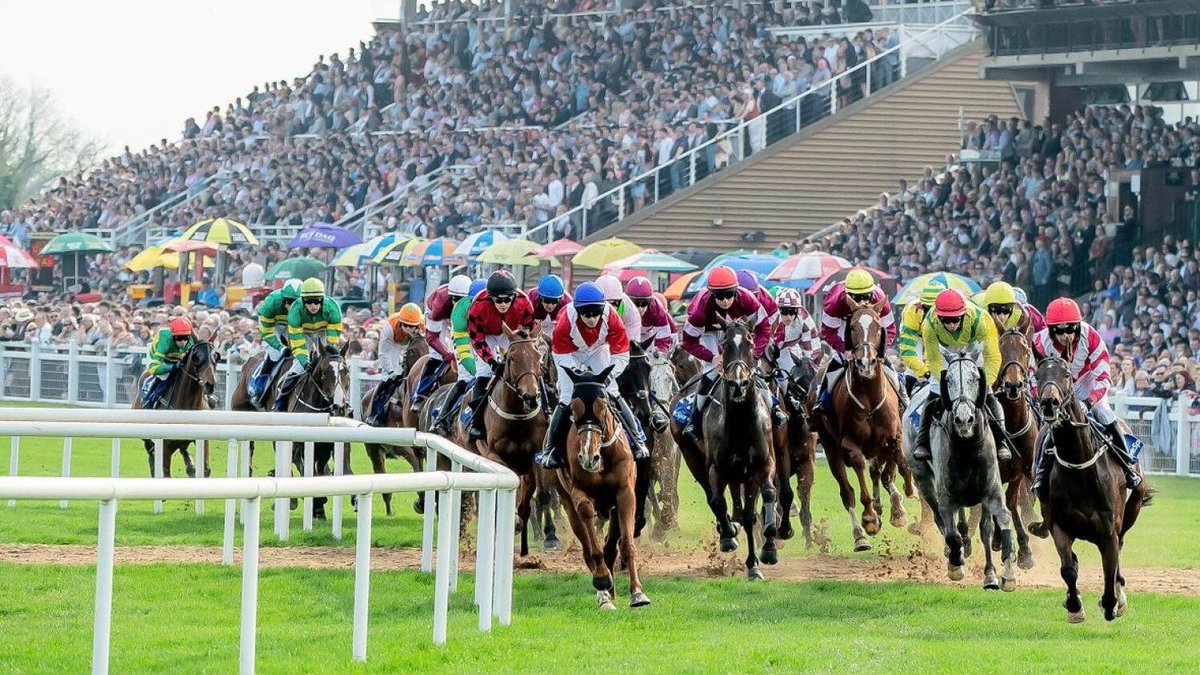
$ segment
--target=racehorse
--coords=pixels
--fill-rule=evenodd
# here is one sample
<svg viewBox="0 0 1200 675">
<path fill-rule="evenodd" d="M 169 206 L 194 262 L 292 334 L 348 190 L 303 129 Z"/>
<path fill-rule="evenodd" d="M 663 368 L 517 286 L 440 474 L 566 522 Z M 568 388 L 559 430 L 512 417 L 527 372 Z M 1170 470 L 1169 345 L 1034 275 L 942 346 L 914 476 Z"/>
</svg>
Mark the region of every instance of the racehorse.
<svg viewBox="0 0 1200 675">
<path fill-rule="evenodd" d="M 679 449 L 670 433 L 654 433 L 651 449 L 651 467 L 645 511 L 654 518 L 653 540 L 662 540 L 670 530 L 678 529 L 677 517 L 679 508 L 678 481 L 681 460 Z M 679 391 L 673 366 L 667 354 L 652 349 L 646 354 L 645 362 L 649 368 L 649 384 L 651 404 L 666 414 L 666 407 Z"/>
<path fill-rule="evenodd" d="M 616 610 L 612 602 L 614 587 L 613 575 L 619 541 L 623 562 L 630 576 L 630 607 L 648 606 L 651 602 L 643 591 L 638 571 L 635 525 L 636 498 L 635 493 L 636 471 L 634 459 L 623 428 L 610 408 L 606 391 L 608 379 L 613 369 L 611 365 L 597 375 L 567 372 L 574 386 L 570 410 L 572 422 L 566 444 L 568 468 L 557 472 L 557 488 L 572 528 L 582 547 L 584 560 L 592 574 L 597 603 L 602 610 Z M 597 518 L 608 520 L 607 540 L 601 546 L 596 526 Z"/>
<path fill-rule="evenodd" d="M 655 342 L 653 337 L 641 342 L 630 341 L 629 362 L 624 371 L 618 376 L 617 381 L 620 395 L 628 401 L 631 409 L 646 435 L 646 447 L 653 449 L 657 434 L 652 423 L 653 412 L 650 394 L 650 366 L 646 359 L 647 349 Z M 646 523 L 646 506 L 652 480 L 653 466 L 653 453 L 648 459 L 637 461 L 635 494 L 637 498 L 637 505 L 635 519 L 635 536 L 639 536 Z"/>
<path fill-rule="evenodd" d="M 880 478 L 886 486 L 891 500 L 891 525 L 902 528 L 907 520 L 902 496 L 894 484 L 897 471 L 904 472 L 908 491 L 908 469 L 901 451 L 901 431 L 898 396 L 884 371 L 885 334 L 879 316 L 871 307 L 855 310 L 847 324 L 845 342 L 851 353 L 851 360 L 831 393 L 831 414 L 814 415 L 816 430 L 826 454 L 831 472 L 838 483 L 843 506 L 850 516 L 856 551 L 869 551 L 870 545 L 865 535 L 875 536 L 880 530 L 880 518 L 876 502 L 868 492 L 866 477 L 868 462 L 877 493 Z M 861 492 L 859 496 L 864 509 L 860 525 L 854 509 L 855 494 L 846 471 L 847 464 L 856 471 Z M 819 410 L 815 386 L 809 395 L 809 411 Z M 824 368 L 817 375 L 824 377 Z"/>
<path fill-rule="evenodd" d="M 704 448 L 697 447 L 682 433 L 686 423 L 677 418 L 672 419 L 671 430 L 691 473 L 704 489 L 707 502 L 716 518 L 721 552 L 736 551 L 738 529 L 730 520 L 725 494 L 726 486 L 730 489 L 735 513 L 740 513 L 749 548 L 745 564 L 748 578 L 755 581 L 763 578 L 754 544 L 754 528 L 757 518 L 756 500 L 761 491 L 764 499 L 762 562 L 769 565 L 777 564 L 776 489 L 774 483 L 775 459 L 769 393 L 756 380 L 757 365 L 753 354 L 753 335 L 743 322 L 734 322 L 726 327 L 722 340 L 723 373 L 712 392 L 701 421 Z"/>
<path fill-rule="evenodd" d="M 204 410 L 208 408 L 207 397 L 214 392 L 216 381 L 216 366 L 220 361 L 220 356 L 211 343 L 198 339 L 168 376 L 171 378 L 167 394 L 156 404 L 156 408 L 170 410 Z M 164 439 L 162 445 L 163 477 L 171 478 L 171 465 L 174 452 L 179 451 L 183 457 L 187 476 L 194 477 L 196 469 L 186 448 L 194 441 L 177 439 Z M 155 477 L 154 440 L 142 439 L 148 455 L 150 475 Z M 210 453 L 204 452 L 204 477 L 211 476 Z M 134 396 L 132 409 L 142 409 L 141 396 Z M 149 375 L 144 373 L 138 383 L 139 391 L 142 384 Z"/>
<path fill-rule="evenodd" d="M 1007 485 L 1006 504 L 1013 519 L 1018 545 L 1018 566 L 1022 569 L 1031 569 L 1035 563 L 1029 543 L 1029 536 L 1020 514 L 1021 497 L 1027 492 L 1031 479 L 1039 426 L 1030 402 L 1031 396 L 1028 385 L 1033 355 L 1027 334 L 1016 330 L 1010 330 L 1000 334 L 999 345 L 1002 365 L 995 388 L 1005 416 L 1005 431 L 1012 453 L 1012 459 L 999 463 L 1001 482 Z"/>
<path fill-rule="evenodd" d="M 273 410 L 277 389 L 277 383 L 291 367 L 292 358 L 289 348 L 281 359 L 260 398 L 260 407 L 255 407 L 249 395 L 249 384 L 254 374 L 265 357 L 265 353 L 260 353 L 249 358 L 242 366 L 235 389 L 230 399 L 230 409 L 234 411 L 266 411 Z M 253 472 L 253 457 L 256 441 L 249 441 L 250 463 L 251 475 Z"/>
<path fill-rule="evenodd" d="M 1124 474 L 1119 462 L 1107 452 L 1109 441 L 1096 430 L 1074 392 L 1069 364 L 1059 356 L 1043 359 L 1036 370 L 1039 402 L 1045 427 L 1043 434 L 1051 437 L 1053 448 L 1043 446 L 1042 452 L 1052 452 L 1054 461 L 1047 462 L 1039 496 L 1044 522 L 1050 531 L 1060 558 L 1060 573 L 1068 589 L 1064 605 L 1069 623 L 1083 622 L 1086 616 L 1077 586 L 1078 560 L 1072 549 L 1077 538 L 1093 542 L 1100 551 L 1104 573 L 1104 591 L 1100 604 L 1108 621 L 1123 615 L 1127 608 L 1125 581 L 1119 563 L 1125 534 L 1133 527 L 1142 508 L 1150 503 L 1150 493 L 1144 481 L 1132 491 L 1126 490 Z"/>
<path fill-rule="evenodd" d="M 348 399 L 349 369 L 345 358 L 351 350 L 352 342 L 346 341 L 341 346 L 327 345 L 313 356 L 309 366 L 289 395 L 284 408 L 286 412 L 324 412 L 333 416 L 346 417 L 351 411 Z M 333 443 L 315 443 L 314 448 L 314 476 L 331 475 L 330 465 L 333 455 Z M 298 472 L 303 476 L 303 443 L 292 443 L 292 463 Z M 314 517 L 321 519 L 325 518 L 324 507 L 326 497 L 315 497 L 314 502 Z M 348 451 L 343 456 L 343 475 L 352 475 Z"/>
<path fill-rule="evenodd" d="M 700 362 L 683 348 L 680 343 L 676 342 L 672 347 L 668 355 L 675 373 L 676 379 L 680 386 L 691 381 L 701 372 L 701 366 Z"/>
<path fill-rule="evenodd" d="M 775 439 L 776 477 L 779 494 L 780 515 L 779 536 L 786 541 L 795 535 L 790 521 L 791 509 L 798 493 L 800 502 L 798 513 L 807 548 L 812 546 L 811 492 L 814 480 L 815 452 L 815 438 L 804 401 L 815 374 L 815 364 L 807 357 L 798 359 L 790 372 L 781 372 L 775 350 L 769 348 L 767 362 L 772 374 L 770 381 L 772 392 L 789 417 L 786 427 L 777 430 Z M 781 396 L 777 378 L 785 378 L 787 382 L 787 393 Z M 790 482 L 792 475 L 797 479 L 796 491 L 792 489 Z"/>
<path fill-rule="evenodd" d="M 976 504 L 981 505 L 980 537 L 986 558 L 984 589 L 1012 591 L 1016 586 L 1011 515 L 1005 505 L 994 438 L 985 416 L 987 383 L 979 363 L 979 349 L 951 350 L 942 349 L 946 365 L 939 382 L 942 412 L 930 422 L 930 460 L 914 460 L 917 432 L 913 412 L 919 406 L 925 406 L 925 397 L 915 397 L 904 417 L 908 422 L 905 436 L 906 454 L 923 498 L 933 511 L 934 519 L 945 540 L 948 560 L 948 577 L 955 582 L 963 578 L 963 535 L 956 526 L 955 515 Z M 1003 575 L 997 580 L 991 545 L 994 525 L 998 523 L 1001 531 Z M 924 414 L 936 414 L 927 408 Z"/>
</svg>

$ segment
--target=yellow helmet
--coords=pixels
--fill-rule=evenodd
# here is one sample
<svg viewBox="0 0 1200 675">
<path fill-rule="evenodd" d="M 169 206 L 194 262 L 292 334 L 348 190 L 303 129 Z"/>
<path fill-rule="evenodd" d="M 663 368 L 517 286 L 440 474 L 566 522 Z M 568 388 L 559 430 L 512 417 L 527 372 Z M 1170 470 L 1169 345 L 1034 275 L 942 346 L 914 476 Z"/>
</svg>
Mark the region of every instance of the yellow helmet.
<svg viewBox="0 0 1200 675">
<path fill-rule="evenodd" d="M 856 294 L 863 294 L 872 293 L 876 288 L 876 283 L 874 278 L 868 271 L 861 269 L 854 269 L 849 272 L 845 279 L 845 289 L 847 293 Z"/>
<path fill-rule="evenodd" d="M 420 325 L 423 320 L 423 313 L 418 305 L 412 302 L 404 304 L 397 314 L 400 323 L 410 325 Z"/>
<path fill-rule="evenodd" d="M 998 281 L 989 286 L 984 294 L 983 303 L 986 307 L 996 304 L 1015 304 L 1017 300 L 1014 288 L 1009 284 L 1002 281 Z"/>
<path fill-rule="evenodd" d="M 323 297 L 325 294 L 325 285 L 320 279 L 314 278 L 308 278 L 303 281 L 300 288 L 300 293 L 301 297 Z"/>
<path fill-rule="evenodd" d="M 939 294 L 948 288 L 941 280 L 931 279 L 923 288 L 919 297 L 919 303 L 927 308 L 933 307 Z"/>
</svg>

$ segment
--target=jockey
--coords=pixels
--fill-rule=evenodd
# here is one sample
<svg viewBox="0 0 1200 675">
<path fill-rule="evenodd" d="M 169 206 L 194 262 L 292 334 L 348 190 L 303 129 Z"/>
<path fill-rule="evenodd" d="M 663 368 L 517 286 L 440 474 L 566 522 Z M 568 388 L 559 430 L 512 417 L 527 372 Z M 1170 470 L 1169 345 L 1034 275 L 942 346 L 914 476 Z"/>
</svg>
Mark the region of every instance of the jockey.
<svg viewBox="0 0 1200 675">
<path fill-rule="evenodd" d="M 486 403 L 490 383 L 500 362 L 495 350 L 508 348 L 509 340 L 503 329 L 505 325 L 511 330 L 534 331 L 533 307 L 527 296 L 517 289 L 515 280 L 509 272 L 502 270 L 492 273 L 488 278 L 484 292 L 474 298 L 468 310 L 467 327 L 470 345 L 475 357 L 476 376 L 474 382 L 472 404 L 474 408 L 468 435 L 473 440 L 481 440 L 485 434 L 483 407 Z"/>
<path fill-rule="evenodd" d="M 757 275 L 752 270 L 741 270 L 736 273 L 739 286 L 753 294 L 765 311 L 770 325 L 775 325 L 779 317 L 778 305 L 774 296 L 760 285 Z"/>
<path fill-rule="evenodd" d="M 486 280 L 473 280 L 466 296 L 456 303 L 451 315 L 451 332 L 457 365 L 457 379 L 450 394 L 445 401 L 443 408 L 434 422 L 431 430 L 444 436 L 449 434 L 449 423 L 458 409 L 463 395 L 477 374 L 474 353 L 471 349 L 467 326 L 467 318 L 470 307 L 475 297 L 486 289 Z"/>
<path fill-rule="evenodd" d="M 1039 359 L 1055 356 L 1063 358 L 1068 362 L 1074 385 L 1075 396 L 1089 408 L 1091 417 L 1104 428 L 1113 456 L 1119 460 L 1125 475 L 1127 489 L 1133 489 L 1142 482 L 1134 468 L 1135 459 L 1130 455 L 1124 436 L 1117 423 L 1117 418 L 1108 401 L 1108 392 L 1111 385 L 1108 350 L 1098 331 L 1082 320 L 1079 306 L 1069 298 L 1058 298 L 1048 305 L 1046 315 L 1047 328 L 1040 331 L 1034 336 L 1033 347 Z M 1041 452 L 1036 466 L 1034 487 L 1035 494 L 1041 484 L 1048 452 Z"/>
<path fill-rule="evenodd" d="M 325 345 L 338 345 L 341 339 L 342 315 L 337 302 L 326 296 L 324 283 L 316 278 L 308 278 L 302 282 L 300 290 L 300 302 L 293 303 L 288 315 L 288 329 L 290 346 L 294 359 L 291 367 L 277 389 L 274 411 L 279 412 L 284 410 L 288 397 L 302 376 L 310 361 L 308 339 L 311 334 L 323 333 Z"/>
<path fill-rule="evenodd" d="M 1034 307 L 1018 299 L 1016 291 L 1009 283 L 998 281 L 988 287 L 983 295 L 982 305 L 1001 327 L 1001 332 L 1014 329 L 1024 332 L 1035 334 L 1046 328 L 1045 318 Z"/>
<path fill-rule="evenodd" d="M 595 283 L 604 294 L 606 302 L 615 307 L 625 326 L 627 336 L 642 335 L 641 314 L 633 308 L 631 299 L 625 295 L 621 282 L 616 276 L 609 274 L 604 274 L 597 278 Z"/>
<path fill-rule="evenodd" d="M 624 291 L 639 315 L 641 332 L 629 336 L 631 341 L 640 343 L 653 338 L 653 348 L 665 354 L 672 347 L 674 322 L 668 313 L 665 305 L 656 298 L 651 283 L 646 277 L 638 276 L 629 280 Z"/>
<path fill-rule="evenodd" d="M 288 352 L 287 344 L 287 315 L 295 300 L 299 298 L 300 279 L 289 279 L 282 287 L 270 293 L 258 307 L 260 338 L 265 348 L 265 355 L 251 379 L 251 400 L 255 407 L 259 406 L 262 396 L 277 367 Z"/>
<path fill-rule="evenodd" d="M 538 286 L 527 293 L 534 310 L 534 319 L 541 324 L 541 334 L 549 339 L 553 332 L 555 322 L 562 308 L 572 300 L 571 295 L 566 292 L 562 279 L 555 275 L 548 275 L 540 280 Z"/>
<path fill-rule="evenodd" d="M 378 357 L 381 372 L 384 378 L 377 387 L 369 417 L 366 422 L 373 426 L 377 424 L 396 388 L 407 374 L 400 371 L 402 358 L 409 344 L 424 333 L 426 329 L 424 317 L 418 305 L 410 302 L 406 304 L 384 322 L 380 330 L 378 342 Z"/>
<path fill-rule="evenodd" d="M 451 350 L 451 333 L 450 318 L 454 305 L 467 294 L 472 279 L 464 275 L 454 275 L 448 283 L 437 288 L 426 301 L 427 313 L 425 320 L 425 335 L 430 349 L 419 380 L 410 397 L 413 412 L 419 409 L 419 401 L 428 395 L 454 356 Z"/>
<path fill-rule="evenodd" d="M 149 348 L 149 364 L 147 368 L 147 376 L 140 391 L 141 403 L 144 408 L 150 408 L 155 405 L 166 390 L 169 376 L 195 343 L 192 323 L 186 318 L 181 316 L 172 319 L 167 327 L 160 329 L 156 338 Z"/>
<path fill-rule="evenodd" d="M 707 281 L 707 288 L 699 293 L 689 307 L 687 320 L 682 331 L 682 347 L 702 363 L 702 379 L 698 386 L 692 418 L 682 432 L 700 447 L 696 421 L 701 419 L 710 394 L 722 370 L 722 356 L 719 352 L 722 332 L 732 321 L 747 320 L 754 337 L 754 356 L 761 359 L 770 338 L 770 326 L 766 319 L 766 312 L 751 292 L 739 287 L 736 275 L 733 270 L 725 266 L 718 266 L 710 271 Z M 775 423 L 781 423 L 777 416 L 783 413 L 773 406 L 773 412 L 777 413 Z"/>
<path fill-rule="evenodd" d="M 986 389 L 985 397 L 988 421 L 994 437 L 998 459 L 1005 462 L 1011 458 L 1004 427 L 1003 411 L 993 392 L 992 388 L 999 374 L 1001 363 L 996 326 L 977 305 L 968 301 L 958 290 L 948 289 L 938 294 L 933 313 L 928 313 L 922 325 L 921 339 L 931 382 L 938 383 L 945 368 L 941 347 L 960 348 L 976 345 L 982 346 L 984 382 Z M 919 460 L 927 460 L 931 458 L 929 434 L 933 418 L 941 412 L 940 392 L 940 386 L 930 386 L 923 410 L 913 457 Z"/>
<path fill-rule="evenodd" d="M 627 403 L 620 395 L 616 380 L 629 363 L 630 345 L 624 326 L 615 308 L 607 305 L 604 294 L 595 283 L 585 282 L 578 288 L 571 306 L 565 308 L 556 321 L 552 339 L 552 353 L 558 373 L 559 399 L 550 420 L 544 446 L 536 461 L 545 469 L 564 468 L 564 447 L 569 429 L 568 420 L 574 385 L 567 373 L 568 369 L 596 374 L 612 366 L 606 387 L 610 403 L 615 404 L 619 418 L 627 433 L 636 460 L 649 459 L 649 454 L 641 427 Z"/>
<path fill-rule="evenodd" d="M 939 294 L 947 288 L 941 281 L 930 280 L 922 290 L 917 302 L 909 303 L 901 313 L 901 322 L 897 344 L 900 358 L 907 370 L 905 377 L 906 390 L 911 394 L 919 381 L 928 377 L 929 370 L 924 361 L 923 352 L 918 346 L 921 339 L 922 325 L 928 312 L 934 305 Z"/>
<path fill-rule="evenodd" d="M 897 329 L 890 303 L 870 272 L 862 269 L 854 269 L 849 272 L 844 280 L 834 286 L 824 300 L 821 333 L 822 340 L 831 347 L 833 352 L 826 367 L 826 377 L 819 384 L 817 401 L 823 401 L 834 388 L 848 360 L 844 337 L 847 322 L 856 310 L 865 306 L 873 307 L 878 314 L 885 333 L 885 347 L 889 347 L 896 341 Z M 896 374 L 884 358 L 884 371 L 901 400 L 901 407 L 905 405 L 905 394 Z"/>
<path fill-rule="evenodd" d="M 777 363 L 781 376 L 778 380 L 781 399 L 787 392 L 787 387 L 790 380 L 788 376 L 798 361 L 806 357 L 810 358 L 815 364 L 823 354 L 815 323 L 807 311 L 803 308 L 802 297 L 797 289 L 783 288 L 776 299 L 779 310 L 779 320 L 775 323 L 772 335 L 772 342 L 779 351 Z"/>
</svg>

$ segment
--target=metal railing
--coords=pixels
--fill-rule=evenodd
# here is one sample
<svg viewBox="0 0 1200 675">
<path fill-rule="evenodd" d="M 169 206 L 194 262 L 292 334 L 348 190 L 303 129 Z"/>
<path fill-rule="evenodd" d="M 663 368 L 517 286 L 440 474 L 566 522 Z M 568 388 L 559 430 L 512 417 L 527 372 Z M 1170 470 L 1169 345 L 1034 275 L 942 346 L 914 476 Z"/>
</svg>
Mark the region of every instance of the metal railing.
<svg viewBox="0 0 1200 675">
<path fill-rule="evenodd" d="M 378 221 L 378 216 L 399 200 L 405 199 L 414 191 L 421 194 L 435 186 L 439 177 L 446 171 L 447 166 L 443 165 L 430 172 L 418 176 L 404 186 L 390 192 L 375 200 L 364 205 L 352 213 L 345 215 L 334 223 L 335 226 L 355 231 L 365 240 L 375 237 L 383 232 L 384 225 Z"/>
<path fill-rule="evenodd" d="M 868 98 L 919 68 L 910 66 L 909 59 L 939 59 L 952 50 L 974 39 L 976 30 L 961 20 L 975 11 L 969 7 L 958 15 L 902 40 L 900 44 L 804 92 L 789 98 L 774 108 L 740 123 L 671 161 L 648 170 L 601 194 L 594 200 L 525 230 L 520 237 L 541 241 L 552 240 L 555 232 L 569 232 L 572 239 L 583 240 L 598 230 L 620 221 L 637 210 L 693 185 L 707 177 L 750 156 L 812 124 L 838 112 L 840 98 Z"/>
<path fill-rule="evenodd" d="M 449 594 L 456 591 L 462 492 L 478 492 L 480 506 L 477 533 L 475 602 L 479 609 L 478 630 L 490 631 L 493 618 L 507 626 L 511 619 L 513 539 L 517 477 L 504 467 L 469 452 L 437 436 L 406 429 L 372 428 L 353 421 L 319 415 L 288 414 L 264 425 L 264 414 L 211 411 L 183 414 L 173 411 L 137 411 L 69 422 L 52 421 L 62 413 L 44 409 L 9 409 L 0 411 L 0 436 L 10 436 L 14 461 L 22 438 L 64 438 L 64 457 L 69 457 L 69 440 L 76 438 L 112 438 L 119 457 L 120 440 L 153 437 L 204 441 L 228 441 L 228 478 L 205 478 L 202 471 L 190 479 L 0 477 L 0 499 L 19 500 L 99 500 L 100 506 L 92 668 L 94 673 L 107 673 L 109 659 L 117 503 L 121 500 L 225 499 L 225 564 L 231 564 L 237 500 L 241 502 L 244 529 L 239 671 L 252 674 L 255 666 L 259 536 L 262 499 L 275 499 L 276 519 L 289 517 L 288 499 L 333 496 L 335 514 L 340 514 L 341 497 L 358 496 L 352 660 L 366 662 L 373 494 L 385 492 L 425 492 L 422 570 L 435 570 L 432 549 L 435 491 L 438 530 L 432 642 L 446 644 Z M 428 466 L 435 468 L 438 454 L 450 460 L 451 470 L 407 474 L 288 478 L 238 478 L 239 464 L 248 472 L 248 441 L 282 441 L 289 462 L 292 442 L 334 443 L 337 450 L 351 442 L 425 447 Z"/>
</svg>

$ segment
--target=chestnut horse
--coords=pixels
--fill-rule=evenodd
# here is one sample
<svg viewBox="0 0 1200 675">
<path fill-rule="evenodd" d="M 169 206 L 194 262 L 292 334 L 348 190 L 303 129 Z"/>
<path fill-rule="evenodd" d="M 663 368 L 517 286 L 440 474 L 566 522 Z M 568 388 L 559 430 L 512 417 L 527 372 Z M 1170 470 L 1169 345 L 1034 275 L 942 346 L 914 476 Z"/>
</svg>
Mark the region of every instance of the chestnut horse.
<svg viewBox="0 0 1200 675">
<path fill-rule="evenodd" d="M 568 468 L 557 472 L 557 489 L 571 526 L 582 548 L 584 561 L 592 574 L 597 604 L 602 610 L 613 610 L 614 582 L 613 578 L 619 541 L 622 559 L 630 578 L 630 607 L 648 606 L 651 602 L 643 591 L 638 571 L 637 550 L 635 542 L 636 472 L 635 462 L 623 428 L 610 408 L 606 391 L 613 365 L 595 375 L 566 371 L 575 387 L 569 410 L 573 423 L 568 433 L 566 445 Z M 596 525 L 597 519 L 608 520 L 606 542 L 601 546 Z"/>
<path fill-rule="evenodd" d="M 210 342 L 197 340 L 169 375 L 171 381 L 167 394 L 158 401 L 156 408 L 168 410 L 206 410 L 208 406 L 206 398 L 214 391 L 216 382 L 216 364 L 220 362 L 220 356 Z M 171 466 L 173 454 L 178 450 L 184 460 L 186 475 L 194 478 L 196 469 L 186 448 L 194 441 L 178 439 L 164 439 L 162 446 L 163 477 L 171 478 Z M 155 478 L 154 440 L 142 439 L 148 455 L 150 475 Z M 211 476 L 210 453 L 204 452 L 204 477 Z M 133 409 L 142 409 L 141 396 L 135 396 L 132 405 Z M 149 375 L 144 373 L 138 382 L 138 390 Z M 200 441 L 207 449 L 208 441 Z"/>
</svg>

